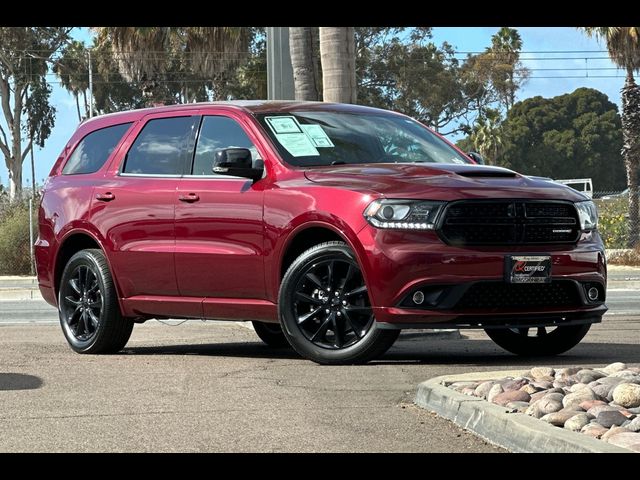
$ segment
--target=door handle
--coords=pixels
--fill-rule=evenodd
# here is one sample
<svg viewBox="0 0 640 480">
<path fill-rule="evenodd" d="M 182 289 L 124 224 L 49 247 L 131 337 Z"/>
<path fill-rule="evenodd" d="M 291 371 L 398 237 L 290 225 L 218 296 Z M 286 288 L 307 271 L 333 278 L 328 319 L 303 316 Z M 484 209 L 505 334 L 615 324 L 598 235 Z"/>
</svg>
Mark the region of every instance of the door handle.
<svg viewBox="0 0 640 480">
<path fill-rule="evenodd" d="M 114 194 L 110 192 L 105 192 L 107 193 L 100 193 L 96 194 L 96 199 L 100 201 L 104 201 L 107 202 L 111 201 L 115 199 L 115 195 Z"/>
<path fill-rule="evenodd" d="M 179 195 L 179 200 L 183 202 L 190 203 L 197 202 L 200 198 L 197 194 L 193 193 L 188 193 L 190 194 L 183 195 Z"/>
</svg>

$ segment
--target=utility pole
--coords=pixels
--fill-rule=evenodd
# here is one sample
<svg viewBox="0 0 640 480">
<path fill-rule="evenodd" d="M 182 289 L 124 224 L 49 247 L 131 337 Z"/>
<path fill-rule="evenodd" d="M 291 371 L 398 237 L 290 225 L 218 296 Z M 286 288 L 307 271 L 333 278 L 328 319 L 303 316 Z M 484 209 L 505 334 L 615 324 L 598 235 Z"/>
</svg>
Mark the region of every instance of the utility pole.
<svg viewBox="0 0 640 480">
<path fill-rule="evenodd" d="M 295 100 L 295 94 L 292 65 L 290 56 L 288 27 L 266 27 L 267 39 L 267 78 L 268 100 Z"/>
<path fill-rule="evenodd" d="M 88 49 L 88 62 L 89 84 L 89 117 L 92 118 L 93 116 L 93 79 L 92 70 L 91 51 L 92 50 Z"/>
</svg>

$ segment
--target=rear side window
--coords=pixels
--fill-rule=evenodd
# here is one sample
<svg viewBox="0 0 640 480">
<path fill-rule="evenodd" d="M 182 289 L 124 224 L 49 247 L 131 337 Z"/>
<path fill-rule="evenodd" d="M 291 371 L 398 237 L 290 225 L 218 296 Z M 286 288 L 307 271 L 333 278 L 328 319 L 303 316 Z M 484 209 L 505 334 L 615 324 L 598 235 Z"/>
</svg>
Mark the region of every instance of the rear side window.
<svg viewBox="0 0 640 480">
<path fill-rule="evenodd" d="M 129 150 L 122 173 L 150 175 L 179 175 L 183 173 L 183 169 L 188 153 L 188 148 L 193 133 L 194 117 L 173 117 L 167 118 L 150 120 L 144 127 Z"/>
<path fill-rule="evenodd" d="M 94 173 L 102 167 L 120 141 L 125 132 L 129 129 L 131 123 L 125 123 L 104 128 L 90 133 L 83 138 L 77 146 L 69 158 L 64 167 L 62 173 L 66 175 Z"/>
</svg>

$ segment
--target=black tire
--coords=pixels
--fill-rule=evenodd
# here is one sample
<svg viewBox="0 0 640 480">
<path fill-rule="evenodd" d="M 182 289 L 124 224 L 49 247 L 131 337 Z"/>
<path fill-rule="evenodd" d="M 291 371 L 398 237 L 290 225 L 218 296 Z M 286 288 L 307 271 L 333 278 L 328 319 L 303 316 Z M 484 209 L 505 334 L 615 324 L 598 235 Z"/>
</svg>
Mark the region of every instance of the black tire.
<svg viewBox="0 0 640 480">
<path fill-rule="evenodd" d="M 547 331 L 547 328 L 543 327 L 528 329 L 529 328 L 513 329 L 486 329 L 485 331 L 490 338 L 498 345 L 504 349 L 512 353 L 523 356 L 551 356 L 560 354 L 569 350 L 578 344 L 589 331 L 591 324 L 585 324 L 583 325 L 565 326 L 557 327 L 552 331 Z"/>
<path fill-rule="evenodd" d="M 95 354 L 114 353 L 122 349 L 129 339 L 133 328 L 133 320 L 122 317 L 119 308 L 115 286 L 105 256 L 100 249 L 87 249 L 75 253 L 65 266 L 61 279 L 58 300 L 60 322 L 64 334 L 71 348 L 78 353 Z"/>
<path fill-rule="evenodd" d="M 262 322 L 256 321 L 252 321 L 252 324 L 256 333 L 261 340 L 267 345 L 274 348 L 279 348 L 290 347 L 290 346 L 279 324 Z"/>
<path fill-rule="evenodd" d="M 361 364 L 381 355 L 391 347 L 399 335 L 400 330 L 382 330 L 377 327 L 362 274 L 354 254 L 344 242 L 332 241 L 314 246 L 303 253 L 291 264 L 283 278 L 279 295 L 279 316 L 283 332 L 291 345 L 301 356 L 321 364 Z"/>
</svg>

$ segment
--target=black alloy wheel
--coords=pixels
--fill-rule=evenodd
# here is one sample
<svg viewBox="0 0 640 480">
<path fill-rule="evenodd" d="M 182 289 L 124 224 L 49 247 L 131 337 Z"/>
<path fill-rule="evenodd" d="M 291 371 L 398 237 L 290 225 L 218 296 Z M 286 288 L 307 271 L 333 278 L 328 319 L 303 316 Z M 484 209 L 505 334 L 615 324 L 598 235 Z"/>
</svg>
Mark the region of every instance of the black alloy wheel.
<svg viewBox="0 0 640 480">
<path fill-rule="evenodd" d="M 512 353 L 523 356 L 552 356 L 566 352 L 578 344 L 589 331 L 591 324 L 576 325 L 523 328 L 499 328 L 485 329 L 486 334 L 499 346 Z"/>
<path fill-rule="evenodd" d="M 132 332 L 134 321 L 121 315 L 115 286 L 104 253 L 98 249 L 87 249 L 75 253 L 67 263 L 62 274 L 58 296 L 59 314 L 62 330 L 71 348 L 78 353 L 113 353 L 122 349 L 126 344 Z"/>
<path fill-rule="evenodd" d="M 90 340 L 97 332 L 103 308 L 103 301 L 102 294 L 96 273 L 89 266 L 80 264 L 72 271 L 67 280 L 61 287 L 61 303 L 60 307 L 62 316 L 67 325 L 70 332 L 78 341 L 85 342 Z"/>
<path fill-rule="evenodd" d="M 399 330 L 382 330 L 377 328 L 364 277 L 352 250 L 343 242 L 327 242 L 311 248 L 298 257 L 289 268 L 282 281 L 279 299 L 280 317 L 284 332 L 289 342 L 298 353 L 319 363 L 328 364 L 363 363 L 385 352 L 399 336 Z"/>
</svg>

